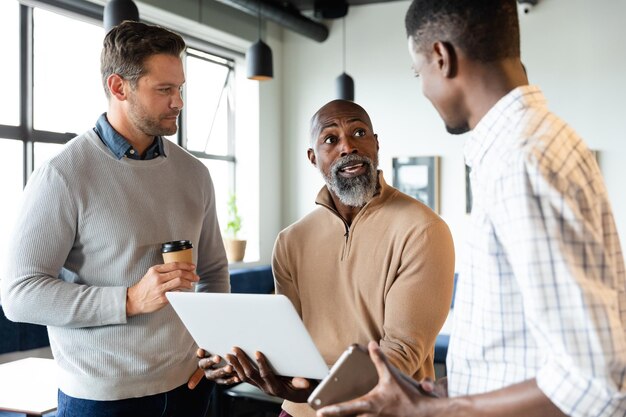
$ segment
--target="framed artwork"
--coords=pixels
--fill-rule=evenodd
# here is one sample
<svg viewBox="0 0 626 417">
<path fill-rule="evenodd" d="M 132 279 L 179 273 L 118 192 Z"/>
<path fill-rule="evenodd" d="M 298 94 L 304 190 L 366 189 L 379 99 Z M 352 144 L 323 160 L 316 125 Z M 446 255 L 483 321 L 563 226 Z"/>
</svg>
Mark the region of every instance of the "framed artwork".
<svg viewBox="0 0 626 417">
<path fill-rule="evenodd" d="M 439 169 L 440 157 L 436 156 L 427 156 L 425 157 L 400 157 L 392 159 L 393 167 L 393 186 L 404 193 L 413 197 L 427 205 L 435 212 L 439 214 Z"/>
<path fill-rule="evenodd" d="M 467 165 L 465 165 L 465 203 L 466 201 L 465 208 L 466 214 L 470 214 L 471 213 L 472 205 L 472 194 L 470 178 L 470 174 L 471 168 Z"/>
</svg>

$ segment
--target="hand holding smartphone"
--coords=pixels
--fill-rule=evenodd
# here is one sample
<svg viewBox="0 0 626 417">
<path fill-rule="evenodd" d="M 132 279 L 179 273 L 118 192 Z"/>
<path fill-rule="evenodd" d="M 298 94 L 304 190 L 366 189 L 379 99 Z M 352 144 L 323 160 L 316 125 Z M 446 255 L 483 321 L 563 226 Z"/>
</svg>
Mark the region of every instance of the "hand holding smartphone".
<svg viewBox="0 0 626 417">
<path fill-rule="evenodd" d="M 312 408 L 317 409 L 321 408 L 325 406 L 353 399 L 365 394 L 375 387 L 378 382 L 378 374 L 367 349 L 359 345 L 353 344 L 345 350 L 330 370 L 329 374 L 325 377 L 311 394 L 307 401 Z"/>
</svg>

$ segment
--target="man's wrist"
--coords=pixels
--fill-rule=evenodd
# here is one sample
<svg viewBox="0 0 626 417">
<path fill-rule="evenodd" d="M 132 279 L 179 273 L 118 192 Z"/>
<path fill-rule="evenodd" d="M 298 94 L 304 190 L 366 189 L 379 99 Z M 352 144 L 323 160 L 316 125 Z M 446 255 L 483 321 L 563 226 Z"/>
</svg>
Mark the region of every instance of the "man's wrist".
<svg viewBox="0 0 626 417">
<path fill-rule="evenodd" d="M 131 317 L 138 314 L 138 310 L 137 312 L 135 308 L 131 297 L 132 287 L 128 287 L 126 293 L 126 315 L 127 317 Z"/>
</svg>

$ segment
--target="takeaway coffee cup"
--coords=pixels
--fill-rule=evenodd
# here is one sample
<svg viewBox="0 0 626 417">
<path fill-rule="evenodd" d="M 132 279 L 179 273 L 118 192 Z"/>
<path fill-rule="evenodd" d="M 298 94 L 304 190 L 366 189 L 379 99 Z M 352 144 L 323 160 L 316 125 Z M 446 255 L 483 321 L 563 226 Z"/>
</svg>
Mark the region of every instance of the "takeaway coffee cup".
<svg viewBox="0 0 626 417">
<path fill-rule="evenodd" d="M 164 262 L 164 263 L 177 262 L 182 262 L 193 263 L 193 247 L 192 243 L 188 240 L 180 240 L 178 241 L 174 241 L 166 242 L 161 245 L 161 250 Z"/>
</svg>

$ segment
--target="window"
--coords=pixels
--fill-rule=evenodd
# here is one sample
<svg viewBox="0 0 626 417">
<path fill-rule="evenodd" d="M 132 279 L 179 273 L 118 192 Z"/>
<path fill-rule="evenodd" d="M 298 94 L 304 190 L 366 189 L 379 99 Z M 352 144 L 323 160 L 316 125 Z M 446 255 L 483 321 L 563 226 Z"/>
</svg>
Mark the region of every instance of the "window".
<svg viewBox="0 0 626 417">
<path fill-rule="evenodd" d="M 65 5 L 55 4 L 54 11 L 44 8 L 22 5 L 16 0 L 1 0 L 0 5 L 0 54 L 3 58 L 3 64 L 0 68 L 0 79 L 4 80 L 3 97 L 0 103 L 0 173 L 3 179 L 0 189 L 7 202 L 0 210 L 0 230 L 3 236 L 7 236 L 19 203 L 21 191 L 31 172 L 62 149 L 62 145 L 75 136 L 93 127 L 100 114 L 106 111 L 107 105 L 100 75 L 100 54 L 104 32 L 93 16 L 77 18 L 75 9 L 72 14 L 58 13 Z M 183 92 L 185 105 L 181 114 L 181 128 L 177 134 L 169 139 L 185 147 L 208 167 L 214 182 L 219 225 L 225 225 L 228 196 L 242 183 L 236 181 L 236 173 L 240 168 L 238 162 L 242 157 L 235 153 L 235 119 L 235 83 L 242 84 L 241 92 L 247 88 L 235 74 L 244 62 L 235 52 L 232 57 L 225 57 L 203 51 L 202 42 L 195 40 L 185 53 L 186 84 Z M 250 215 L 250 221 L 244 220 L 244 228 L 248 234 L 249 246 L 245 260 L 258 260 L 258 221 Z M 258 149 L 247 146 L 242 155 L 245 162 L 258 157 Z M 249 196 L 259 195 L 248 191 L 249 184 L 244 184 L 239 191 Z M 248 210 L 258 213 L 258 201 L 253 201 Z M 248 105 L 240 107 L 246 112 L 258 111 Z M 0 255 L 5 253 L 4 240 L 0 239 Z M 246 176 L 252 164 L 245 164 Z M 237 128 L 244 132 L 251 127 Z M 32 50 L 32 61 L 27 53 Z"/>
<path fill-rule="evenodd" d="M 181 131 L 184 136 L 181 142 L 186 143 L 186 148 L 206 165 L 210 172 L 214 183 L 217 204 L 217 209 L 220 225 L 226 225 L 226 218 L 227 202 L 230 194 L 234 193 L 235 187 L 234 175 L 235 171 L 234 139 L 232 134 L 231 111 L 233 105 L 231 91 L 233 62 L 188 48 L 185 64 L 186 78 L 185 94 L 187 111 L 185 114 L 186 130 Z"/>
<path fill-rule="evenodd" d="M 34 63 L 33 103 L 34 107 L 34 129 L 46 131 L 81 133 L 94 126 L 99 115 L 106 111 L 107 104 L 100 76 L 100 52 L 104 34 L 101 27 L 48 11 L 37 8 L 33 11 Z"/>
<path fill-rule="evenodd" d="M 0 54 L 3 62 L 0 66 L 0 79 L 3 80 L 3 98 L 0 102 L 0 124 L 17 126 L 19 123 L 19 16 L 18 2 L 14 1 L 2 1 L 0 4 L 0 40 Z"/>
<path fill-rule="evenodd" d="M 189 150 L 209 154 L 225 156 L 232 154 L 231 137 L 229 137 L 229 109 L 232 62 L 189 49 L 186 59 L 186 89 L 185 93 L 187 112 L 186 116 L 187 126 L 186 145 Z"/>
<path fill-rule="evenodd" d="M 17 1 L 0 1 L 0 10 L 0 54 L 3 58 L 0 67 L 0 77 L 3 81 L 3 98 L 0 102 L 0 126 L 5 125 L 4 129 L 0 130 L 0 180 L 0 192 L 5 202 L 0 207 L 0 258 L 2 265 L 7 249 L 7 241 L 6 237 L 9 233 L 17 210 L 23 183 L 23 147 L 21 141 L 7 139 L 8 134 L 11 126 L 18 126 L 20 122 L 20 100 L 19 93 L 20 81 L 19 28 L 19 6 Z"/>
</svg>

